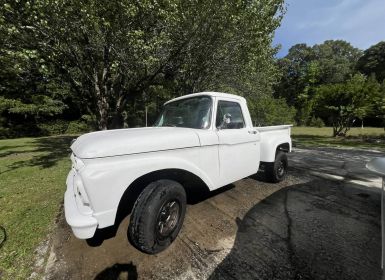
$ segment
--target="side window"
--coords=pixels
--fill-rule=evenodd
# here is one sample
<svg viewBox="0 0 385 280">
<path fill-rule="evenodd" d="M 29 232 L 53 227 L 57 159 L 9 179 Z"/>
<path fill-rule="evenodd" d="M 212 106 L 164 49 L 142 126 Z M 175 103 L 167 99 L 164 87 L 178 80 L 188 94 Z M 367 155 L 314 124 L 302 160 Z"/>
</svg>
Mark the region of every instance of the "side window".
<svg viewBox="0 0 385 280">
<path fill-rule="evenodd" d="M 224 101 L 219 101 L 218 103 L 216 119 L 216 127 L 222 129 L 237 129 L 244 128 L 245 124 L 242 112 L 240 105 L 236 102 Z"/>
</svg>

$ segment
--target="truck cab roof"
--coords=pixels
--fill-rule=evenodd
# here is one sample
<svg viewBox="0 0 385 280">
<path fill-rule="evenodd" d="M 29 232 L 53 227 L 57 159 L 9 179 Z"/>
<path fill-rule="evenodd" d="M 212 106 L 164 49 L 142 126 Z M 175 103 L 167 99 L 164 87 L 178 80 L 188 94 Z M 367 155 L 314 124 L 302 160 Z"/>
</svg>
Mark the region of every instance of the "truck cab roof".
<svg viewBox="0 0 385 280">
<path fill-rule="evenodd" d="M 197 93 L 189 94 L 175 98 L 165 103 L 165 104 L 170 103 L 174 101 L 198 96 L 202 96 L 202 95 L 206 96 L 217 97 L 228 98 L 236 100 L 239 102 L 246 102 L 245 98 L 244 98 L 240 96 L 226 93 L 216 92 L 212 92 L 206 91 L 208 92 L 201 92 Z"/>
</svg>

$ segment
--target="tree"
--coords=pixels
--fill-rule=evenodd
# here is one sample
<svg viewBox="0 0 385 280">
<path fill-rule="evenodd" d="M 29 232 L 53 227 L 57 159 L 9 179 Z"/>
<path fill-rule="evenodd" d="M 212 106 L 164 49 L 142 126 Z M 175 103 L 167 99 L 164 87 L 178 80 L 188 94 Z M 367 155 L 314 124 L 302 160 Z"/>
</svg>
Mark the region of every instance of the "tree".
<svg viewBox="0 0 385 280">
<path fill-rule="evenodd" d="M 295 106 L 297 110 L 296 119 L 297 124 L 302 125 L 308 125 L 312 118 L 313 110 L 313 97 L 315 94 L 315 90 L 318 86 L 323 84 L 342 83 L 356 72 L 355 68 L 355 64 L 361 54 L 360 50 L 352 46 L 347 42 L 340 40 L 327 40 L 324 43 L 310 47 L 305 44 L 297 44 L 290 48 L 288 53 L 284 58 L 279 59 L 277 63 L 281 73 L 281 78 L 279 82 L 275 87 L 275 96 L 285 98 L 289 105 Z"/>
<path fill-rule="evenodd" d="M 24 130 L 24 135 L 32 134 L 36 134 L 36 124 L 39 120 L 61 114 L 66 107 L 62 98 L 68 94 L 68 88 L 56 77 L 49 70 L 45 61 L 36 49 L 32 48 L 30 44 L 26 43 L 31 39 L 30 35 L 24 27 L 25 14 L 22 4 L 14 2 L 12 7 L 10 3 L 5 3 L 0 11 L 0 46 L 0 78 L 1 82 L 0 89 L 0 127 L 5 127 L 5 129 Z M 29 131 L 24 129 L 27 125 L 32 128 Z M 9 134 L 2 131 L 1 134 Z"/>
<path fill-rule="evenodd" d="M 283 0 L 241 1 L 179 1 L 175 0 L 163 1 L 133 1 L 125 0 L 105 2 L 88 0 L 72 0 L 64 2 L 48 1 L 36 1 L 30 9 L 31 20 L 25 24 L 34 35 L 35 46 L 59 76 L 69 83 L 84 108 L 97 116 L 99 129 L 123 126 L 124 111 L 137 106 L 137 100 L 155 101 L 159 92 L 166 92 L 169 97 L 206 89 L 226 89 L 235 93 L 242 92 L 246 96 L 261 94 L 270 87 L 275 78 L 274 67 L 272 61 L 275 50 L 271 46 L 273 32 L 279 25 L 282 13 Z"/>
<path fill-rule="evenodd" d="M 378 93 L 380 89 L 379 84 L 373 83 L 373 80 L 367 78 L 361 74 L 357 74 L 343 83 L 322 85 L 317 88 L 314 101 L 316 114 L 327 120 L 333 125 L 333 136 L 345 135 L 350 128 L 356 118 L 362 119 L 373 112 L 373 105 L 372 100 Z"/>
<path fill-rule="evenodd" d="M 385 79 L 380 86 L 373 76 L 370 76 L 371 80 L 372 90 L 373 94 L 372 103 L 373 110 L 372 111 L 371 116 L 379 119 L 382 121 L 382 125 L 385 130 Z"/>
<path fill-rule="evenodd" d="M 298 94 L 304 91 L 305 86 L 303 77 L 306 75 L 308 66 L 310 62 L 314 60 L 314 56 L 312 48 L 304 44 L 296 44 L 290 48 L 287 55 L 283 58 L 277 60 L 277 65 L 280 71 L 281 77 L 279 82 L 275 87 L 275 97 L 281 97 L 285 98 L 288 104 L 292 106 L 297 104 L 297 100 Z"/>
<path fill-rule="evenodd" d="M 294 107 L 287 105 L 286 101 L 282 98 L 276 99 L 270 96 L 265 96 L 260 98 L 259 102 L 252 103 L 248 103 L 248 105 L 253 123 L 256 126 L 274 125 L 289 124 L 293 124 L 296 111 Z"/>
<path fill-rule="evenodd" d="M 364 51 L 364 54 L 360 58 L 357 63 L 357 69 L 361 72 L 367 75 L 375 74 L 378 81 L 381 82 L 385 79 L 385 41 L 382 41 Z"/>
<path fill-rule="evenodd" d="M 308 63 L 306 69 L 305 76 L 301 77 L 304 88 L 302 92 L 297 96 L 296 103 L 297 110 L 296 119 L 298 125 L 309 125 L 312 118 L 313 109 L 314 103 L 315 88 L 318 82 L 319 69 L 319 65 L 317 61 L 313 61 Z"/>
<path fill-rule="evenodd" d="M 314 45 L 312 49 L 313 49 L 315 57 L 315 61 L 317 61 L 319 66 L 319 73 L 318 80 L 319 84 L 340 83 L 345 81 L 352 75 L 356 72 L 355 66 L 358 60 L 362 53 L 359 49 L 355 48 L 349 43 L 345 41 L 341 40 L 327 40 L 323 43 L 318 45 Z"/>
</svg>

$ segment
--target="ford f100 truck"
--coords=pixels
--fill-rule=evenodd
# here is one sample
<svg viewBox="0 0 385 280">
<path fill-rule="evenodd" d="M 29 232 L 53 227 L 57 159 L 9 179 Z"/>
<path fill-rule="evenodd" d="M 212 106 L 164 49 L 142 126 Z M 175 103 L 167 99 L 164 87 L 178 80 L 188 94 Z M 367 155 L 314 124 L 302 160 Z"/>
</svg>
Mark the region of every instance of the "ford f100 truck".
<svg viewBox="0 0 385 280">
<path fill-rule="evenodd" d="M 262 165 L 267 179 L 274 183 L 284 179 L 288 166 L 287 153 L 291 151 L 290 125 L 263 127 L 253 127 L 246 101 L 243 97 L 229 94 L 213 92 L 202 92 L 179 97 L 165 103 L 163 110 L 153 127 L 110 130 L 88 133 L 77 138 L 71 146 L 72 168 L 67 177 L 64 203 L 66 221 L 70 225 L 75 236 L 81 239 L 91 239 L 97 230 L 111 226 L 117 222 L 118 212 L 122 205 L 131 199 L 132 203 L 128 235 L 132 244 L 138 249 L 146 253 L 155 254 L 167 248 L 177 236 L 182 226 L 185 214 L 187 198 L 203 188 L 211 191 L 256 173 Z"/>
</svg>

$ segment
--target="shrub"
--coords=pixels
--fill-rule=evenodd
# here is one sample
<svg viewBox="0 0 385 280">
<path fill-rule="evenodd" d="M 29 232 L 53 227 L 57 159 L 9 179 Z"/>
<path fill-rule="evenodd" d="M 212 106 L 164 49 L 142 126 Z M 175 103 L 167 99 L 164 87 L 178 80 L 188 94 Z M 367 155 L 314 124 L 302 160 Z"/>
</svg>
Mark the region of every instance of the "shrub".
<svg viewBox="0 0 385 280">
<path fill-rule="evenodd" d="M 0 139 L 2 139 L 9 138 L 10 136 L 10 130 L 9 128 L 1 127 L 0 128 Z"/>
<path fill-rule="evenodd" d="M 284 99 L 275 99 L 271 97 L 267 96 L 259 99 L 254 102 L 248 102 L 252 117 L 254 125 L 259 126 L 277 125 L 286 124 L 294 124 L 294 117 L 296 113 L 295 108 L 287 105 Z"/>
<path fill-rule="evenodd" d="M 58 119 L 59 120 L 55 120 L 47 121 L 43 123 L 39 123 L 38 126 L 41 132 L 40 135 L 48 136 L 51 135 L 55 135 L 64 134 L 66 131 L 69 125 L 69 121 Z"/>
<path fill-rule="evenodd" d="M 309 126 L 314 127 L 318 127 L 320 128 L 325 126 L 325 124 L 321 118 L 317 117 L 314 117 L 314 116 L 310 119 L 309 124 Z"/>
<path fill-rule="evenodd" d="M 90 130 L 89 126 L 83 121 L 81 120 L 75 120 L 77 121 L 73 121 L 69 122 L 69 124 L 65 132 L 67 134 L 79 134 L 89 132 Z"/>
</svg>

